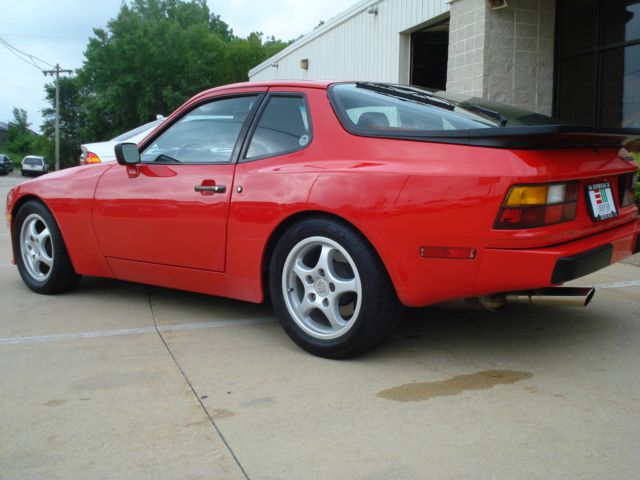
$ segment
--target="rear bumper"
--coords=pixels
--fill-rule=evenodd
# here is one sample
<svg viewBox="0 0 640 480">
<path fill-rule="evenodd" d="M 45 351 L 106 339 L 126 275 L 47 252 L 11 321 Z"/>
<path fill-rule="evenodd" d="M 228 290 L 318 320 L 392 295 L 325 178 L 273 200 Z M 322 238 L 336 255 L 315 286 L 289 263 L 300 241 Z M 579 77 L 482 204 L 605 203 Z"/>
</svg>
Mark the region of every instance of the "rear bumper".
<svg viewBox="0 0 640 480">
<path fill-rule="evenodd" d="M 640 219 L 621 226 L 578 240 L 550 247 L 525 250 L 487 249 L 483 252 L 476 283 L 477 295 L 482 295 L 507 291 L 535 289 L 555 285 L 587 275 L 626 258 L 638 251 L 640 240 Z"/>
<path fill-rule="evenodd" d="M 587 275 L 610 265 L 614 247 L 610 244 L 606 244 L 591 250 L 567 257 L 562 257 L 557 260 L 551 278 L 551 283 L 555 284 L 559 284 Z"/>
</svg>

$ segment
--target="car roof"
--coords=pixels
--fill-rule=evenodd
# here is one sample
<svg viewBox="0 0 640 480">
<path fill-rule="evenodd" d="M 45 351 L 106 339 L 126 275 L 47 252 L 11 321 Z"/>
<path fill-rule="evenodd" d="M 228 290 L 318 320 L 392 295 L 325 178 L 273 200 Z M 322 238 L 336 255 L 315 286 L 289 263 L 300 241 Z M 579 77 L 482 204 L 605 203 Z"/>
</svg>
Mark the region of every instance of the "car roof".
<svg viewBox="0 0 640 480">
<path fill-rule="evenodd" d="M 330 85 L 337 82 L 336 81 L 322 80 L 276 80 L 272 81 L 242 82 L 216 87 L 209 90 L 217 90 L 241 88 L 250 88 L 255 87 L 259 88 L 270 87 L 289 87 L 308 88 L 325 89 Z"/>
<path fill-rule="evenodd" d="M 319 89 L 327 89 L 329 85 L 337 82 L 335 81 L 301 80 L 281 80 L 277 81 L 267 81 L 245 82 L 230 84 L 212 88 L 204 91 L 194 96 L 191 100 L 194 100 L 198 98 L 207 97 L 210 95 L 223 92 L 226 90 L 249 89 L 264 89 L 272 87 L 312 88 Z"/>
</svg>

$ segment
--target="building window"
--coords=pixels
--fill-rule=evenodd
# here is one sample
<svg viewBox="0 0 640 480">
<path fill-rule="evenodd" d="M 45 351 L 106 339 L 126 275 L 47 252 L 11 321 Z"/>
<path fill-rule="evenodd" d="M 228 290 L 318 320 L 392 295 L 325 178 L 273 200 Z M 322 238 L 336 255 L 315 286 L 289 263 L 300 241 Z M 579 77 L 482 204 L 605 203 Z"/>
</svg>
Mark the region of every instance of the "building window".
<svg viewBox="0 0 640 480">
<path fill-rule="evenodd" d="M 557 10 L 555 116 L 571 122 L 616 127 L 640 128 L 640 0 L 557 0 Z"/>
</svg>

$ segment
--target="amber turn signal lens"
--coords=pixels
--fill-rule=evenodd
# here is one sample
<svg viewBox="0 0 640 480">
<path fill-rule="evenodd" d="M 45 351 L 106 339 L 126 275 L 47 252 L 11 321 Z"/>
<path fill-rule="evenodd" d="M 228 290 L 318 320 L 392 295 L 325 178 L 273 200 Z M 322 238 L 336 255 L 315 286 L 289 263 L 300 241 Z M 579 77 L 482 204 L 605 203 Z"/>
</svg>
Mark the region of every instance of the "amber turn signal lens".
<svg viewBox="0 0 640 480">
<path fill-rule="evenodd" d="M 505 206 L 513 207 L 524 206 L 543 205 L 547 202 L 548 186 L 522 186 L 512 187 L 505 202 Z"/>
<path fill-rule="evenodd" d="M 85 159 L 85 163 L 88 164 L 101 163 L 101 161 L 100 157 L 96 154 L 92 152 L 88 152 Z"/>
<path fill-rule="evenodd" d="M 579 182 L 567 182 L 538 185 L 519 185 L 511 187 L 506 197 L 502 208 L 495 223 L 493 228 L 504 229 L 518 229 L 539 227 L 569 221 L 575 219 Z"/>
</svg>

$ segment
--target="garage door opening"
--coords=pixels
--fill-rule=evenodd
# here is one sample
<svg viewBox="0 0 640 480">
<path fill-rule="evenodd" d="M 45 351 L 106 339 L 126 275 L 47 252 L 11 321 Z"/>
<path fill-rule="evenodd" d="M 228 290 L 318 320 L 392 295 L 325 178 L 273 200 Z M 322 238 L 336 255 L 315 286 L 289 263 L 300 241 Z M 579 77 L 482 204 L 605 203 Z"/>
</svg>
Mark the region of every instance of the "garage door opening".
<svg viewBox="0 0 640 480">
<path fill-rule="evenodd" d="M 442 90 L 446 89 L 449 36 L 449 20 L 412 33 L 411 42 L 410 84 Z"/>
</svg>

